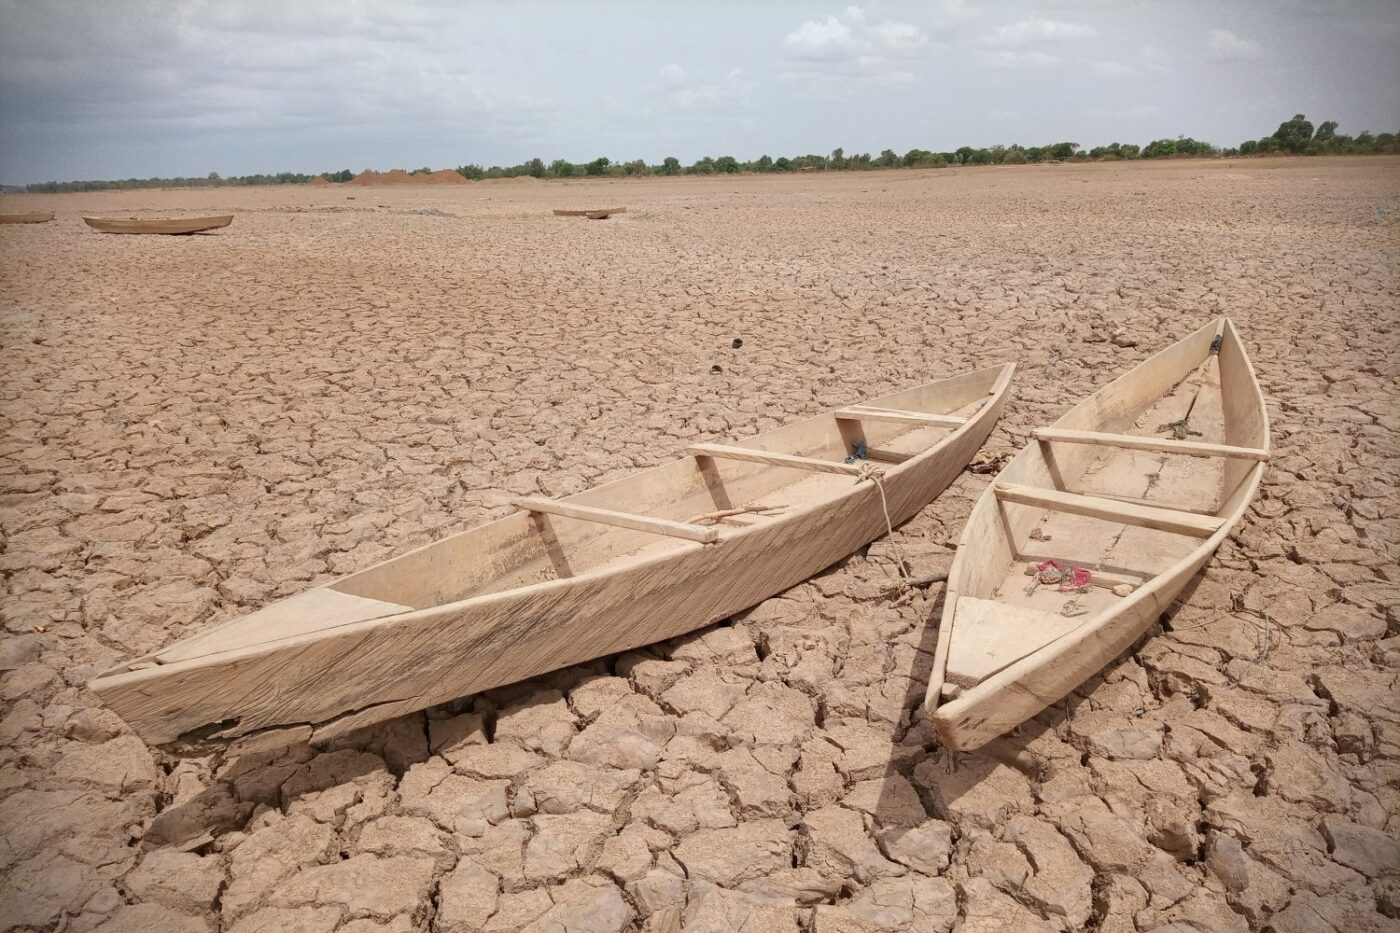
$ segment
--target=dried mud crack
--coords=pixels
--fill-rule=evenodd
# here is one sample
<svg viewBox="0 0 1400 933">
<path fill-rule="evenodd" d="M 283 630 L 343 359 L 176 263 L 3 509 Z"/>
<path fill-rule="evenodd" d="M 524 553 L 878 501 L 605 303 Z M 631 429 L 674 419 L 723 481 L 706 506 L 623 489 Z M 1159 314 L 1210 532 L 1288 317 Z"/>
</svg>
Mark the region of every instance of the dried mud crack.
<svg viewBox="0 0 1400 933">
<path fill-rule="evenodd" d="M 619 931 L 1243 931 L 1380 933 L 1400 929 L 1400 621 L 1397 616 L 1400 160 L 1375 157 L 648 181 L 596 200 L 632 208 L 603 225 L 554 223 L 552 185 L 373 190 L 374 208 L 347 207 L 337 189 L 206 189 L 6 198 L 60 215 L 51 225 L 0 228 L 0 512 L 4 634 L 0 660 L 0 931 L 614 932 Z M 150 750 L 83 687 L 97 672 L 310 586 L 511 510 L 512 497 L 569 494 L 669 458 L 689 443 L 729 441 L 843 403 L 972 368 L 1017 360 L 1015 395 L 987 449 L 1002 454 L 1114 376 L 1221 313 L 1240 325 L 1271 411 L 1275 456 L 1250 514 L 1158 628 L 1070 697 L 978 754 L 950 756 L 916 710 L 929 669 L 943 587 L 936 582 L 898 604 L 884 595 L 897 552 L 916 576 L 946 572 L 964 518 L 992 476 L 969 470 L 895 536 L 720 626 L 312 744 L 176 758 Z M 236 225 L 184 240 L 84 235 L 77 215 L 144 209 L 240 214 Z"/>
</svg>

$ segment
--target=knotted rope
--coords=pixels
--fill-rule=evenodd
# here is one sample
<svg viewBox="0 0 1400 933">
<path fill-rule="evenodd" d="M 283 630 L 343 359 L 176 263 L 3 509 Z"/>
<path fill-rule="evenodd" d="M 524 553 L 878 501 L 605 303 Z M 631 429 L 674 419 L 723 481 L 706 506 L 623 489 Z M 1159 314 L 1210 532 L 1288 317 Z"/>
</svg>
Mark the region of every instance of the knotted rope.
<svg viewBox="0 0 1400 933">
<path fill-rule="evenodd" d="M 885 470 L 868 460 L 861 460 L 859 470 L 856 476 L 856 483 L 872 480 L 879 495 L 883 515 L 887 529 L 887 535 L 896 559 L 896 564 L 900 579 L 897 586 L 900 591 L 910 590 L 915 585 L 901 547 L 893 534 L 892 520 L 889 512 L 886 494 L 883 483 Z"/>
</svg>

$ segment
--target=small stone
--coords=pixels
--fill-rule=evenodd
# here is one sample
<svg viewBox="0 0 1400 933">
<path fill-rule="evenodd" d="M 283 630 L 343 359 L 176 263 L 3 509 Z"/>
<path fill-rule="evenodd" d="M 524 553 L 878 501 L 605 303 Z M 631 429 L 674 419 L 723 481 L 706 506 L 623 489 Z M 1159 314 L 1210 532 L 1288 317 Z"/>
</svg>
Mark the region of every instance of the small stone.
<svg viewBox="0 0 1400 933">
<path fill-rule="evenodd" d="M 1125 584 L 1118 584 L 1112 587 L 1112 591 L 1116 596 L 1123 597 L 1127 597 L 1134 591 L 1134 587 L 1132 585 L 1124 583 Z"/>
</svg>

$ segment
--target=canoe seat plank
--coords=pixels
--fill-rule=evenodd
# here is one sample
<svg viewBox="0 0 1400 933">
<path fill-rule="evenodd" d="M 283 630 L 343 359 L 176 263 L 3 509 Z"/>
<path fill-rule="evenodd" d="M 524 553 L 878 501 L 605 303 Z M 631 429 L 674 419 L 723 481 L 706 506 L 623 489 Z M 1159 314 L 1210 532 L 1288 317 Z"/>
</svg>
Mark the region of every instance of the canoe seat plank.
<svg viewBox="0 0 1400 933">
<path fill-rule="evenodd" d="M 703 543 L 712 543 L 718 540 L 719 533 L 716 528 L 645 516 L 537 497 L 527 497 L 514 500 L 513 504 L 525 510 L 583 521 L 589 521 Z"/>
<path fill-rule="evenodd" d="M 869 460 L 897 464 L 905 462 L 913 458 L 915 454 L 882 448 L 868 448 L 866 453 Z"/>
<path fill-rule="evenodd" d="M 867 421 L 945 426 L 960 426 L 966 422 L 967 418 L 958 416 L 888 409 L 866 406 L 851 406 L 835 412 L 835 417 L 839 420 Z"/>
<path fill-rule="evenodd" d="M 687 454 L 698 457 L 707 457 L 765 464 L 775 466 L 852 476 L 858 476 L 861 472 L 861 466 L 783 453 L 712 444 L 696 444 L 687 448 Z"/>
<path fill-rule="evenodd" d="M 1219 529 L 1225 520 L 1219 517 L 1121 502 L 1094 496 L 1083 495 L 1008 483 L 999 483 L 994 486 L 996 496 L 1000 500 L 1129 525 L 1203 538 L 1209 537 Z"/>
<path fill-rule="evenodd" d="M 1079 626 L 1085 619 L 1067 617 L 1054 613 L 974 597 L 960 597 L 957 602 L 953 618 L 954 635 L 949 651 L 946 673 L 947 682 L 963 687 L 971 687 Z"/>
<path fill-rule="evenodd" d="M 328 588 L 316 588 L 275 603 L 203 635 L 183 640 L 154 656 L 159 663 L 171 663 L 242 647 L 254 641 L 268 641 L 413 611 L 411 606 L 353 595 Z"/>
<path fill-rule="evenodd" d="M 1267 462 L 1270 458 L 1270 453 L 1262 449 L 1139 436 L 1052 428 L 1039 428 L 1034 431 L 1035 438 L 1040 441 L 1114 447 L 1119 448 L 1161 452 L 1196 457 L 1216 457 Z"/>
</svg>

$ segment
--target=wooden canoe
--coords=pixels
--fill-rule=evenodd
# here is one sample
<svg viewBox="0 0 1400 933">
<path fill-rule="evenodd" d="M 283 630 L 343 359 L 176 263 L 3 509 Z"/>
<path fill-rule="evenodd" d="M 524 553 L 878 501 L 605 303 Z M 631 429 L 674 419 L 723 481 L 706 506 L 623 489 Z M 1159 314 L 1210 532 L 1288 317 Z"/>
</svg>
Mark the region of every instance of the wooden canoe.
<svg viewBox="0 0 1400 933">
<path fill-rule="evenodd" d="M 808 419 L 747 439 L 742 446 L 695 445 L 680 459 L 562 499 L 518 499 L 520 511 L 285 600 L 117 667 L 94 680 L 90 687 L 149 743 L 189 750 L 247 735 L 256 743 L 329 739 L 352 729 L 558 668 L 684 634 L 745 609 L 835 563 L 887 530 L 879 488 L 846 458 L 860 443 L 879 467 L 891 521 L 902 522 L 929 503 L 958 475 L 985 440 L 1006 402 L 1013 364 L 963 374 Z"/>
<path fill-rule="evenodd" d="M 609 215 L 625 213 L 627 209 L 624 207 L 613 207 L 615 208 L 587 209 L 576 210 L 556 209 L 553 210 L 553 216 L 566 216 L 575 217 L 577 216 L 588 217 L 592 219 L 600 219 Z M 593 215 L 599 215 L 599 218 L 593 218 Z"/>
<path fill-rule="evenodd" d="M 52 221 L 55 216 L 53 212 L 25 212 L 23 213 L 0 213 L 0 224 L 32 224 Z"/>
<path fill-rule="evenodd" d="M 1166 609 L 1237 524 L 1257 492 L 1270 450 L 1267 413 L 1250 361 L 1231 321 L 1221 318 L 1152 357 L 1074 407 L 1013 458 L 976 504 L 962 535 L 949 577 L 925 706 L 945 747 L 962 750 L 977 748 L 1057 701 L 1129 648 Z M 1090 571 L 1090 584 L 1080 592 L 1065 592 L 1052 582 L 1057 568 L 1029 577 L 1026 570 L 1049 562 Z"/>
<path fill-rule="evenodd" d="M 233 215 L 216 215 L 203 217 L 183 218 L 106 218 L 86 217 L 82 218 L 87 225 L 103 233 L 186 235 L 228 226 L 233 219 Z"/>
</svg>

